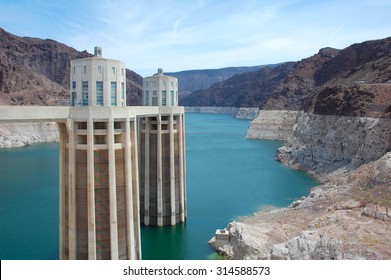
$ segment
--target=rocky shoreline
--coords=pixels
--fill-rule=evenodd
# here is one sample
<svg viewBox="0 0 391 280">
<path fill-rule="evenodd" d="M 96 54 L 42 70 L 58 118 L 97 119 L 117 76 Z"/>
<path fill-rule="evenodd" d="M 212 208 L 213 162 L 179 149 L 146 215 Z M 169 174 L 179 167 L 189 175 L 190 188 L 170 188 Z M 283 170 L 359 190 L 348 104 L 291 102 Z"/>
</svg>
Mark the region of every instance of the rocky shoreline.
<svg viewBox="0 0 391 280">
<path fill-rule="evenodd" d="M 277 139 L 286 141 L 285 145 L 279 149 L 276 158 L 289 167 L 309 172 L 320 181 L 321 185 L 313 188 L 308 196 L 292 203 L 289 207 L 270 211 L 262 211 L 228 224 L 229 240 L 225 245 L 217 247 L 214 236 L 210 241 L 211 246 L 229 259 L 391 259 L 391 123 L 389 119 L 331 116 L 316 115 L 302 112 L 272 111 L 261 111 L 258 116 L 250 125 L 247 137 L 259 139 Z"/>
<path fill-rule="evenodd" d="M 36 143 L 47 142 L 59 142 L 59 134 L 56 123 L 48 122 L 50 123 L 0 123 L 0 148 L 12 148 L 26 146 Z"/>
</svg>

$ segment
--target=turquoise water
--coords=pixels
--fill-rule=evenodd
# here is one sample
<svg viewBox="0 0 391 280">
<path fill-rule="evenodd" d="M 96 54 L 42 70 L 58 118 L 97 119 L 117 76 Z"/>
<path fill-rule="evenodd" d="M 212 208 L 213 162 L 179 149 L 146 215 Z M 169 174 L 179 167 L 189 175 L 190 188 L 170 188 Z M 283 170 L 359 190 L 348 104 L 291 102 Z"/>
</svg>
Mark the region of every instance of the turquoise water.
<svg viewBox="0 0 391 280">
<path fill-rule="evenodd" d="M 217 228 L 224 228 L 228 222 L 240 216 L 251 214 L 267 204 L 280 207 L 289 205 L 291 201 L 305 195 L 316 182 L 304 173 L 287 169 L 273 159 L 276 150 L 282 142 L 252 140 L 244 138 L 249 121 L 235 119 L 227 115 L 186 113 L 187 188 L 188 216 L 186 223 L 171 227 L 158 228 L 142 227 L 142 237 L 143 259 L 212 259 L 217 257 L 207 243 Z M 0 259 L 58 259 L 58 144 L 38 144 L 29 147 L 6 150 L 0 150 Z"/>
</svg>

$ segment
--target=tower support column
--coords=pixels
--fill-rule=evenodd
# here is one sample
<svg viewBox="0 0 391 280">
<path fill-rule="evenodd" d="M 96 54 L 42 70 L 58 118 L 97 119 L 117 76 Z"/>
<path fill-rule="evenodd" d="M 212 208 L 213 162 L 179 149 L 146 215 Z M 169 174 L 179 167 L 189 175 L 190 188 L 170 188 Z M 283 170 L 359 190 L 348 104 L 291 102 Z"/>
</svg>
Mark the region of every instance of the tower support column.
<svg viewBox="0 0 391 280">
<path fill-rule="evenodd" d="M 149 199 L 150 193 L 150 183 L 149 179 L 150 175 L 149 176 L 150 170 L 149 158 L 150 146 L 150 130 L 149 117 L 145 117 L 144 121 L 145 123 L 145 134 L 144 138 L 145 142 L 145 148 L 144 152 L 145 158 L 144 157 L 145 162 L 144 177 L 144 225 L 148 226 L 150 222 L 150 216 L 149 218 L 150 213 L 149 209 L 150 205 Z"/>
<path fill-rule="evenodd" d="M 94 260 L 97 258 L 96 253 L 96 237 L 95 200 L 95 191 L 94 168 L 94 125 L 93 121 L 90 116 L 87 123 L 87 201 L 88 229 L 88 259 Z"/>
<path fill-rule="evenodd" d="M 66 212 L 65 203 L 65 187 L 67 187 L 65 183 L 65 176 L 67 176 L 65 169 L 65 165 L 68 164 L 65 160 L 66 147 L 67 143 L 67 132 L 66 127 L 64 123 L 56 123 L 59 131 L 60 140 L 59 138 L 59 204 L 60 202 L 59 213 L 59 255 L 61 260 L 66 259 L 64 247 L 65 247 L 65 237 L 67 234 L 65 231 L 65 210 Z"/>
<path fill-rule="evenodd" d="M 108 149 L 108 154 L 109 176 L 109 201 L 110 223 L 110 244 L 111 260 L 118 260 L 118 239 L 117 216 L 117 206 L 116 183 L 115 158 L 115 147 L 114 126 L 114 122 L 111 116 L 108 122 L 108 133 L 107 137 Z"/>
<path fill-rule="evenodd" d="M 162 168 L 162 137 L 161 120 L 161 116 L 159 113 L 157 116 L 157 171 L 157 226 L 163 226 L 163 187 Z"/>
<path fill-rule="evenodd" d="M 185 200 L 186 196 L 185 175 L 186 177 L 185 170 L 185 164 L 184 133 L 184 127 L 183 114 L 180 114 L 178 118 L 177 132 L 178 136 L 179 144 L 179 181 L 180 187 L 179 185 L 180 191 L 180 205 L 181 221 L 184 222 L 186 218 L 186 209 Z"/>
<path fill-rule="evenodd" d="M 69 134 L 69 142 L 68 146 L 69 156 L 68 155 L 69 161 L 69 166 L 68 189 L 68 203 L 69 223 L 68 221 L 69 229 L 69 259 L 76 259 L 77 246 L 76 237 L 76 188 L 75 190 L 76 184 L 76 161 L 75 157 L 76 145 L 76 140 L 75 127 L 74 120 L 68 120 L 67 122 Z"/>
<path fill-rule="evenodd" d="M 126 221 L 127 239 L 127 243 L 128 259 L 136 259 L 135 245 L 135 226 L 134 224 L 138 219 L 135 222 L 135 218 L 133 208 L 133 203 L 134 199 L 133 192 L 132 188 L 134 187 L 132 183 L 133 179 L 132 168 L 132 159 L 131 152 L 133 144 L 131 140 L 131 134 L 130 121 L 128 117 L 125 122 L 125 183 L 126 205 Z"/>
<path fill-rule="evenodd" d="M 169 134 L 170 148 L 169 146 L 170 154 L 170 194 L 171 216 L 171 225 L 175 225 L 176 223 L 176 202 L 175 181 L 175 156 L 174 135 L 174 119 L 173 112 L 171 112 L 169 118 Z"/>
</svg>

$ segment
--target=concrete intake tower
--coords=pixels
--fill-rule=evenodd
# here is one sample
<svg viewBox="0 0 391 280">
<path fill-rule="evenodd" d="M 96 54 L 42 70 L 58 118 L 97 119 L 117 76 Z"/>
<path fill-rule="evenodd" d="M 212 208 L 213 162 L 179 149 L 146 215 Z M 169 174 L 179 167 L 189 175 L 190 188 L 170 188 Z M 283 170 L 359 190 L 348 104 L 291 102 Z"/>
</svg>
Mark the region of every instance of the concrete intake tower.
<svg viewBox="0 0 391 280">
<path fill-rule="evenodd" d="M 59 170 L 60 190 L 60 259 L 141 259 L 140 224 L 155 226 L 174 225 L 186 220 L 186 176 L 184 114 L 184 108 L 178 106 L 178 86 L 176 78 L 164 76 L 161 70 L 158 75 L 144 79 L 144 106 L 126 106 L 126 71 L 124 62 L 103 58 L 101 48 L 95 48 L 95 56 L 71 61 L 70 78 L 70 106 L 0 106 L 0 122 L 57 122 L 60 134 L 60 166 Z"/>
</svg>

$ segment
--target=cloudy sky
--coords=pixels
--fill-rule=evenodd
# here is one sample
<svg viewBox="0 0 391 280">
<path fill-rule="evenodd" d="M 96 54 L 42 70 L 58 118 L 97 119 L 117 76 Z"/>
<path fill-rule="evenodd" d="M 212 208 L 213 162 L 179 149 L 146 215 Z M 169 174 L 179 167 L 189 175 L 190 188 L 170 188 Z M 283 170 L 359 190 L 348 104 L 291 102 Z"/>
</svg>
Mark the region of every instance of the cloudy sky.
<svg viewBox="0 0 391 280">
<path fill-rule="evenodd" d="M 148 76 L 156 72 L 157 67 L 162 67 L 167 72 L 194 69 L 206 69 L 233 66 L 248 66 L 299 60 L 314 54 L 321 48 L 327 46 L 338 48 L 343 48 L 355 43 L 391 36 L 391 0 L 221 0 L 75 0 L 0 0 L 0 27 L 16 35 L 52 39 L 66 44 L 80 51 L 85 50 L 93 53 L 94 46 L 102 46 L 104 57 L 122 60 L 131 69 L 143 76 Z"/>
</svg>

